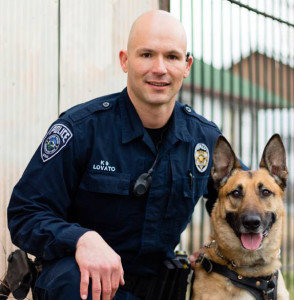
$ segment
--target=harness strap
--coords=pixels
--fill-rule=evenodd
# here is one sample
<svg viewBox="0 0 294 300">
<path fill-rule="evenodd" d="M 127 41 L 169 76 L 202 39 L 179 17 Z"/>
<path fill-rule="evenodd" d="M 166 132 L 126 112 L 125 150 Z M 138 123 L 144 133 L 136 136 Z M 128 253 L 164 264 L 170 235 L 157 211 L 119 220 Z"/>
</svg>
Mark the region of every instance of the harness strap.
<svg viewBox="0 0 294 300">
<path fill-rule="evenodd" d="M 270 276 L 266 277 L 246 277 L 242 276 L 235 272 L 227 268 L 227 266 L 221 265 L 210 260 L 204 256 L 204 253 L 201 253 L 196 261 L 196 262 L 201 264 L 207 273 L 215 272 L 229 278 L 234 285 L 240 288 L 246 289 L 249 292 L 258 300 L 277 300 L 277 288 L 278 270 Z"/>
</svg>

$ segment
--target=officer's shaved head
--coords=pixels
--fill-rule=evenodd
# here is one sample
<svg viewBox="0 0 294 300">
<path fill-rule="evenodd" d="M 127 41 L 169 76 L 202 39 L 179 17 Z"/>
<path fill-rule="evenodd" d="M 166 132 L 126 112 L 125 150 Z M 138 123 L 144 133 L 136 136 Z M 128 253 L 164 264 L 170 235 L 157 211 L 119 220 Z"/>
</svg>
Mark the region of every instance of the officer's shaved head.
<svg viewBox="0 0 294 300">
<path fill-rule="evenodd" d="M 153 10 L 143 14 L 136 19 L 132 26 L 129 34 L 128 45 L 128 51 L 132 50 L 133 46 L 138 40 L 146 38 L 148 34 L 149 36 L 155 34 L 161 33 L 162 35 L 171 34 L 174 36 L 174 41 L 186 51 L 187 44 L 187 40 L 185 30 L 183 26 L 179 20 L 174 16 L 167 12 L 162 10 Z"/>
<path fill-rule="evenodd" d="M 165 125 L 173 110 L 177 94 L 182 85 L 183 79 L 188 76 L 193 60 L 192 56 L 186 57 L 187 40 L 185 31 L 183 26 L 178 19 L 166 11 L 159 10 L 155 10 L 145 13 L 136 19 L 130 31 L 127 48 L 127 50 L 120 50 L 120 61 L 122 69 L 127 74 L 127 88 L 128 94 L 146 128 L 159 128 Z"/>
</svg>

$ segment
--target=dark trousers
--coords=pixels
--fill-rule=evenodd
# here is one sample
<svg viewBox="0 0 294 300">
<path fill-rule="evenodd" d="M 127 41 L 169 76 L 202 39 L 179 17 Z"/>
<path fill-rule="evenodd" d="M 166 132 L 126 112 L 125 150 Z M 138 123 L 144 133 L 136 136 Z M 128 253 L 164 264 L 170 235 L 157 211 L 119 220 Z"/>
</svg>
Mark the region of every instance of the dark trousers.
<svg viewBox="0 0 294 300">
<path fill-rule="evenodd" d="M 80 295 L 80 272 L 77 264 L 74 257 L 66 257 L 61 259 L 50 262 L 44 263 L 43 270 L 39 276 L 36 283 L 35 291 L 38 300 L 81 300 Z M 128 292 L 119 289 L 116 294 L 114 300 L 140 300 L 140 299 Z M 91 285 L 89 288 L 88 300 L 92 300 Z"/>
</svg>

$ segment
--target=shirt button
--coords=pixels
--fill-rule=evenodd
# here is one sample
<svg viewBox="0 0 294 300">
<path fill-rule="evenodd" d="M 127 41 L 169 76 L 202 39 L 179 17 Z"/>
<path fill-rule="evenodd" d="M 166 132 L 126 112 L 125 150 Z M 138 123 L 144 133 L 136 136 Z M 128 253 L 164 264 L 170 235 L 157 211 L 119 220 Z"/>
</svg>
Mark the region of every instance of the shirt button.
<svg viewBox="0 0 294 300">
<path fill-rule="evenodd" d="M 105 108 L 109 107 L 110 103 L 108 102 L 103 102 L 102 106 L 103 104 L 103 108 L 104 106 Z"/>
<path fill-rule="evenodd" d="M 190 107 L 188 106 L 185 107 L 186 111 L 190 113 L 192 111 Z"/>
</svg>

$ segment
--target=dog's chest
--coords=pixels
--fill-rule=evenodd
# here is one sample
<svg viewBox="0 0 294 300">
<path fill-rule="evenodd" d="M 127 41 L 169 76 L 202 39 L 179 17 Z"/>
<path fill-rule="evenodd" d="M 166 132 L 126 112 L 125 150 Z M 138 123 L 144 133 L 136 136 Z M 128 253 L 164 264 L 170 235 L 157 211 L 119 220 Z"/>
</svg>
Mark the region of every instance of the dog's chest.
<svg viewBox="0 0 294 300">
<path fill-rule="evenodd" d="M 205 270 L 201 268 L 197 268 L 196 273 L 193 290 L 194 295 L 192 299 L 195 300 L 255 300 L 251 293 L 243 289 L 237 287 L 233 285 L 229 279 L 221 275 L 216 273 L 212 273 L 208 274 Z"/>
<path fill-rule="evenodd" d="M 239 288 L 233 285 L 229 279 L 223 277 L 224 285 L 223 284 L 224 289 L 218 296 L 215 300 L 219 299 L 234 300 L 255 300 L 255 297 L 248 291 L 244 289 Z M 220 295 L 221 293 L 221 297 Z"/>
<path fill-rule="evenodd" d="M 233 299 L 236 300 L 255 300 L 255 297 L 254 297 L 248 292 L 244 290 L 242 290 L 240 294 L 241 295 Z"/>
</svg>

